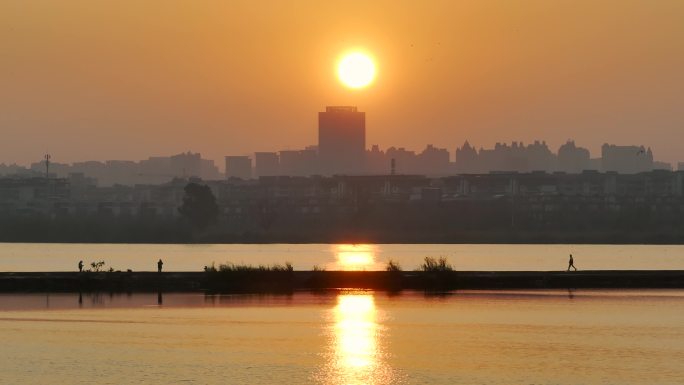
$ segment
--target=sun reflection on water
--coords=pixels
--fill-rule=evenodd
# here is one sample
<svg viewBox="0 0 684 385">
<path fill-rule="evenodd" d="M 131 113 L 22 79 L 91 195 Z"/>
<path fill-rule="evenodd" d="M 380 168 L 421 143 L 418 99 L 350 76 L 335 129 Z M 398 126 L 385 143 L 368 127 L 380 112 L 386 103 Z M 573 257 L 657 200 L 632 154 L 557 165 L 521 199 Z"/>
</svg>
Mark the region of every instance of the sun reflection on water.
<svg viewBox="0 0 684 385">
<path fill-rule="evenodd" d="M 380 330 L 377 311 L 373 294 L 356 293 L 342 294 L 337 297 L 337 304 L 332 310 L 334 325 L 332 331 L 332 351 L 326 375 L 326 383 L 335 384 L 383 384 L 390 383 L 392 378 L 388 365 L 384 361 L 381 347 Z"/>
<path fill-rule="evenodd" d="M 358 370 L 371 366 L 376 355 L 376 336 L 375 309 L 372 295 L 341 295 L 338 299 L 338 304 L 335 310 L 336 320 L 335 327 L 338 345 L 337 349 L 340 362 L 343 367 Z"/>
</svg>

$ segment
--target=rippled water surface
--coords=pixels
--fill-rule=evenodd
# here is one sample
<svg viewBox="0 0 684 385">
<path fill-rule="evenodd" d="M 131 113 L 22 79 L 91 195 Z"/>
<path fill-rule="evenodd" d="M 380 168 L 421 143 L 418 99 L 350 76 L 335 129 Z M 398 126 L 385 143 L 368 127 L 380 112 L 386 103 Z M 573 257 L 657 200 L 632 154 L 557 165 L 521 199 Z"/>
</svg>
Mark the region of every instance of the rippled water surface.
<svg viewBox="0 0 684 385">
<path fill-rule="evenodd" d="M 684 269 L 684 245 L 517 245 L 399 244 L 348 245 L 340 244 L 219 244 L 197 245 L 162 244 L 70 244 L 0 243 L 0 271 L 64 271 L 75 270 L 79 260 L 83 260 L 87 267 L 91 262 L 104 260 L 107 268 L 111 267 L 117 270 L 151 271 L 156 269 L 156 263 L 159 258 L 163 258 L 165 271 L 201 271 L 204 266 L 223 263 L 268 264 L 291 262 L 296 270 L 310 270 L 314 265 L 331 270 L 383 270 L 390 259 L 396 261 L 406 270 L 416 269 L 426 256 L 447 257 L 456 270 L 562 270 L 567 268 L 568 254 L 573 253 L 577 268 L 587 270 L 639 269 L 655 270 Z"/>
<path fill-rule="evenodd" d="M 393 296 L 365 291 L 328 292 L 323 294 L 264 295 L 142 294 L 123 295 L 65 294 L 26 294 L 0 295 L 0 382 L 8 384 L 123 384 L 276 384 L 389 384 L 393 383 L 468 384 L 676 384 L 684 377 L 684 290 L 656 290 L 648 291 L 555 291 L 491 292 L 469 291 L 430 296 L 409 291 Z"/>
</svg>

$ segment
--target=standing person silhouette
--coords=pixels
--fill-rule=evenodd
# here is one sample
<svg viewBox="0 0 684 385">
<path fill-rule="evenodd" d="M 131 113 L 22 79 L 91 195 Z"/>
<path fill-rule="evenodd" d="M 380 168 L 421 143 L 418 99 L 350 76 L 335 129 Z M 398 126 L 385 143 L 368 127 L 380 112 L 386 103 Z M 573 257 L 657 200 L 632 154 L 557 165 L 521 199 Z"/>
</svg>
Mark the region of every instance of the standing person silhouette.
<svg viewBox="0 0 684 385">
<path fill-rule="evenodd" d="M 160 257 L 160 259 L 157 263 L 158 269 L 158 273 L 161 273 L 162 271 L 163 262 Z"/>
<path fill-rule="evenodd" d="M 79 260 L 78 266 L 79 272 L 83 272 L 82 271 L 84 265 L 82 259 L 80 262 Z"/>
<path fill-rule="evenodd" d="M 574 265 L 574 260 L 572 254 L 570 254 L 569 258 L 568 267 L 567 271 L 569 272 L 572 267 L 575 270 L 573 271 L 577 271 L 577 269 Z"/>
</svg>

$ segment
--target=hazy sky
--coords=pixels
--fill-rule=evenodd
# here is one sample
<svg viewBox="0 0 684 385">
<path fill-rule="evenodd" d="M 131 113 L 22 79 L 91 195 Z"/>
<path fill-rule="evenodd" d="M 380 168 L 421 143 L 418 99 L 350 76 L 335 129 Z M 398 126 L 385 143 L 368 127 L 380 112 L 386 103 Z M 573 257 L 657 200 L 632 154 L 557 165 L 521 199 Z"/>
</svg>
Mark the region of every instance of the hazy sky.
<svg viewBox="0 0 684 385">
<path fill-rule="evenodd" d="M 28 163 L 39 160 L 48 149 L 57 163 L 93 159 L 139 159 L 191 150 L 220 161 L 224 155 L 300 148 L 317 142 L 317 113 L 327 105 L 356 105 L 367 114 L 367 143 L 421 150 L 429 142 L 453 150 L 467 139 L 476 146 L 490 147 L 497 141 L 546 139 L 553 151 L 570 137 L 598 156 L 601 143 L 644 144 L 653 147 L 657 160 L 684 161 L 684 0 L 602 1 L 345 1 L 335 4 L 330 1 L 94 1 L 4 0 L 0 2 L 0 162 Z M 339 54 L 359 46 L 375 55 L 379 77 L 370 88 L 353 91 L 341 86 L 334 73 Z"/>
</svg>

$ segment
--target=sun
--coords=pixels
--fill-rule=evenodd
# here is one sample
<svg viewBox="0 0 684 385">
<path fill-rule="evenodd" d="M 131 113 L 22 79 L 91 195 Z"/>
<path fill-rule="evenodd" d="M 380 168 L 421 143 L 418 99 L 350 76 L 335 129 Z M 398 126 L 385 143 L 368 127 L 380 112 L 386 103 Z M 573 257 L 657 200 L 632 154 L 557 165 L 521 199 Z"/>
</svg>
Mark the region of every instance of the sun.
<svg viewBox="0 0 684 385">
<path fill-rule="evenodd" d="M 372 83 L 375 77 L 376 71 L 375 65 L 371 57 L 363 53 L 357 52 L 346 54 L 340 61 L 337 68 L 338 76 L 341 82 L 348 87 L 357 89 L 365 87 Z"/>
</svg>

